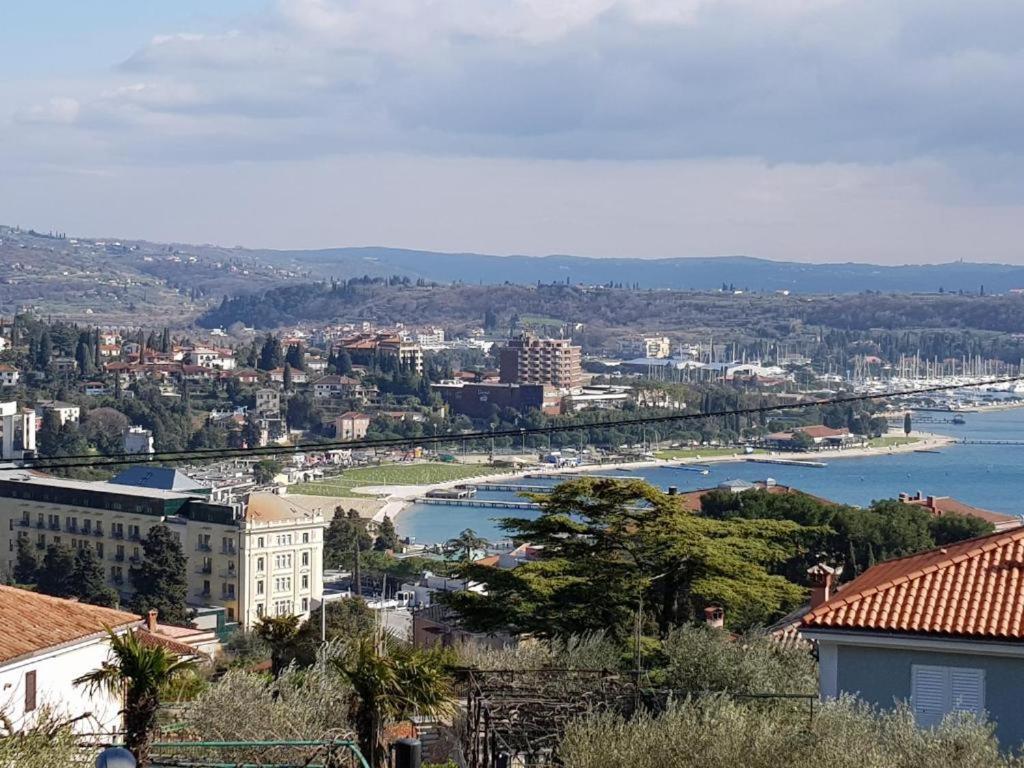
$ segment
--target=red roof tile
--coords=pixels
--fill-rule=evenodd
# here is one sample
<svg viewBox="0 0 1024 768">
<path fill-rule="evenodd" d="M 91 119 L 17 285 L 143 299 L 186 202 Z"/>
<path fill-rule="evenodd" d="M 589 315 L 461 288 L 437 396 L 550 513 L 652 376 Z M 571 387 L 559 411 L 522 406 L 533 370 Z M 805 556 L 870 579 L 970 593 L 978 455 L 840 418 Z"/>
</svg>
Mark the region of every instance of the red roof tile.
<svg viewBox="0 0 1024 768">
<path fill-rule="evenodd" d="M 139 617 L 135 614 L 54 597 L 8 586 L 0 586 L 0 659 L 0 663 L 105 632 L 107 628 L 114 629 L 138 623 Z"/>
<path fill-rule="evenodd" d="M 804 629 L 825 628 L 923 633 L 989 639 L 1024 639 L 1024 530 L 1016 529 L 969 540 L 919 554 L 893 560 L 872 567 L 827 602 L 808 613 L 803 622 Z"/>
</svg>

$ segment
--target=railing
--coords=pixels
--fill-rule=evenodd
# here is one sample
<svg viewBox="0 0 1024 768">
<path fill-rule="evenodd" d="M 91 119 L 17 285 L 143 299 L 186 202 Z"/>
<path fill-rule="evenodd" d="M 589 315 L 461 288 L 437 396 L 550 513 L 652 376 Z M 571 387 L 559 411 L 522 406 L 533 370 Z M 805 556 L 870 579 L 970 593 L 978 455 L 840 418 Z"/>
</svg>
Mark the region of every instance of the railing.
<svg viewBox="0 0 1024 768">
<path fill-rule="evenodd" d="M 114 560 L 117 562 L 124 562 L 125 560 L 125 556 L 123 553 L 119 553 L 114 555 Z"/>
<path fill-rule="evenodd" d="M 209 552 L 212 551 L 210 543 L 198 542 L 197 545 L 197 551 Z"/>
<path fill-rule="evenodd" d="M 227 578 L 234 579 L 237 575 L 237 571 L 234 569 L 224 569 L 219 572 L 219 576 L 223 578 Z"/>
<path fill-rule="evenodd" d="M 22 527 L 31 527 L 31 523 L 28 519 L 23 519 L 19 521 L 19 526 Z"/>
</svg>

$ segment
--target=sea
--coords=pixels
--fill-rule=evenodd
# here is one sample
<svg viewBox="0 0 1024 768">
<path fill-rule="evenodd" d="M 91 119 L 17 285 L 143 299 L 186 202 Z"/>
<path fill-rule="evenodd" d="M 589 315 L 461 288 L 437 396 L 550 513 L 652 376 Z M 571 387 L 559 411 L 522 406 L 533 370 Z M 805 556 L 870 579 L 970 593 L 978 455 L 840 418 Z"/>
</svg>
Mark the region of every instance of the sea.
<svg viewBox="0 0 1024 768">
<path fill-rule="evenodd" d="M 670 465 L 621 471 L 593 468 L 594 473 L 644 480 L 663 489 L 674 485 L 680 492 L 712 487 L 731 479 L 754 481 L 772 478 L 779 483 L 843 503 L 865 506 L 877 499 L 894 498 L 903 492 L 939 496 L 952 496 L 973 506 L 1014 515 L 1024 514 L 1024 408 L 965 414 L 966 424 L 918 423 L 918 428 L 967 442 L 942 446 L 934 452 L 885 453 L 861 458 L 838 458 L 826 453 L 820 459 L 828 465 L 821 468 L 769 464 L 744 461 L 710 463 L 708 475 Z M 414 504 L 399 515 L 395 522 L 399 535 L 420 543 L 440 543 L 454 537 L 467 527 L 486 539 L 497 540 L 506 537 L 496 518 L 508 516 L 527 517 L 537 513 L 527 510 L 505 510 L 467 506 Z M 478 499 L 515 500 L 513 492 L 479 492 Z M 516 479 L 502 482 L 535 485 L 554 484 L 558 479 Z M 969 441 L 991 441 L 997 444 L 973 443 Z"/>
</svg>

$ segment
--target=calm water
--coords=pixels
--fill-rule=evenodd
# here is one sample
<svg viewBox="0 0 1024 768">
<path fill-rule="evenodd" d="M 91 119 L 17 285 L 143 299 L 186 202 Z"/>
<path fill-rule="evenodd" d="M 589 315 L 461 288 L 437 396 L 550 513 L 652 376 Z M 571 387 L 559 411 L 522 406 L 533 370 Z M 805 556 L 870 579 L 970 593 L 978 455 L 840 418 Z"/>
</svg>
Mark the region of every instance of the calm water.
<svg viewBox="0 0 1024 768">
<path fill-rule="evenodd" d="M 948 495 L 983 508 L 1013 514 L 1024 513 L 1024 446 L 954 445 L 941 448 L 939 454 L 911 453 L 833 460 L 823 456 L 829 464 L 825 469 L 738 462 L 711 464 L 709 476 L 677 468 L 661 467 L 614 473 L 606 470 L 597 472 L 644 479 L 663 488 L 674 485 L 682 491 L 710 487 L 729 479 L 762 480 L 770 476 L 780 483 L 844 503 L 866 505 L 875 499 L 896 497 L 900 492 L 922 491 L 925 495 Z M 529 516 L 531 512 L 519 510 L 500 510 L 434 505 L 414 505 L 400 515 L 397 521 L 398 534 L 412 537 L 421 542 L 441 542 L 469 527 L 481 535 L 495 540 L 504 534 L 495 524 L 494 517 L 504 515 Z M 920 428 L 959 438 L 991 440 L 1024 440 L 1024 408 L 984 414 L 966 414 L 967 425 L 919 423 Z M 513 498 L 513 494 L 481 493 L 478 498 Z M 543 480 L 529 479 L 520 482 L 533 485 L 546 484 Z"/>
</svg>

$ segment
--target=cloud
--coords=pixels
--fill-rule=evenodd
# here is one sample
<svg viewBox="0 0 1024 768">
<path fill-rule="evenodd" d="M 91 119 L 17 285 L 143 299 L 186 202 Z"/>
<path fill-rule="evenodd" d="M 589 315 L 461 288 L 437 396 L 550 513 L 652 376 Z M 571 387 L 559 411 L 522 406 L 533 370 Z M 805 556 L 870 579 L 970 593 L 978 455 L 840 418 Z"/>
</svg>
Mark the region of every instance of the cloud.
<svg viewBox="0 0 1024 768">
<path fill-rule="evenodd" d="M 77 99 L 67 97 L 52 97 L 44 103 L 32 105 L 25 109 L 15 113 L 16 121 L 26 124 L 43 124 L 70 125 L 77 120 L 81 106 Z"/>
</svg>

